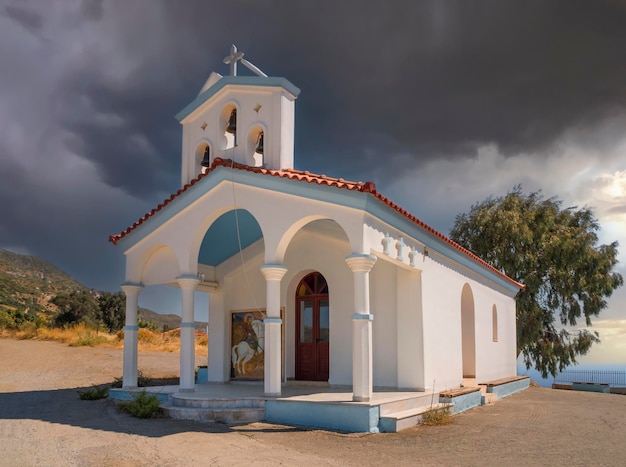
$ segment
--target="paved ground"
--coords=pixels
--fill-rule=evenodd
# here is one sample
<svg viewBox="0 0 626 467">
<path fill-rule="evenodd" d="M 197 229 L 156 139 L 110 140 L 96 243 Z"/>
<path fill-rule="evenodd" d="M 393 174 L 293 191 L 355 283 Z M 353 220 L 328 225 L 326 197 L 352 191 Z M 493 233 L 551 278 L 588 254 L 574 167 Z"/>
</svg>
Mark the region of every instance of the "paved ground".
<svg viewBox="0 0 626 467">
<path fill-rule="evenodd" d="M 626 461 L 626 396 L 532 388 L 502 400 L 495 405 L 481 407 L 456 417 L 452 425 L 436 427 L 419 427 L 396 434 L 345 434 L 265 424 L 254 424 L 233 428 L 218 424 L 203 424 L 165 419 L 140 420 L 121 413 L 108 401 L 80 401 L 75 389 L 106 382 L 121 375 L 122 354 L 120 350 L 73 348 L 57 343 L 0 339 L 0 466 L 84 466 L 281 465 L 310 466 L 325 465 L 350 466 L 389 465 L 624 465 Z M 177 373 L 178 354 L 145 353 L 140 355 L 139 367 L 150 377 L 167 377 Z"/>
</svg>

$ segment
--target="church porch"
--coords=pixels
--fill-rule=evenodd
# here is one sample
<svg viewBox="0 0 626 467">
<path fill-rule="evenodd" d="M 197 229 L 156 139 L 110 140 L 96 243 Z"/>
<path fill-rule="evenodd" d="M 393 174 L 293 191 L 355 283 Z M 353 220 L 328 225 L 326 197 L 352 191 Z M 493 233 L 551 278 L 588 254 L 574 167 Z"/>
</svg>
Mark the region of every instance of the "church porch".
<svg viewBox="0 0 626 467">
<path fill-rule="evenodd" d="M 193 392 L 181 391 L 179 386 L 166 386 L 132 389 L 111 389 L 110 398 L 116 400 L 130 400 L 135 393 L 144 390 L 159 397 L 166 414 L 172 418 L 231 424 L 242 424 L 263 421 L 282 424 L 313 427 L 352 432 L 395 432 L 417 425 L 420 421 L 420 415 L 432 406 L 438 407 L 438 394 L 415 391 L 397 391 L 386 389 L 375 390 L 369 401 L 354 401 L 354 394 L 348 387 L 333 387 L 298 382 L 283 385 L 280 396 L 267 396 L 261 383 L 204 383 L 196 384 Z"/>
</svg>

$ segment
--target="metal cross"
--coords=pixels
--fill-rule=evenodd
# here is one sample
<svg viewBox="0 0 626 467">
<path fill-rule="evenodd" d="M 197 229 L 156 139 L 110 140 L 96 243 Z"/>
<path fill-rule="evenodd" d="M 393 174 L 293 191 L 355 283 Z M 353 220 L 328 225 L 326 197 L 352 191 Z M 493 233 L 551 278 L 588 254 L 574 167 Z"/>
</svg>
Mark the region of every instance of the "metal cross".
<svg viewBox="0 0 626 467">
<path fill-rule="evenodd" d="M 243 59 L 244 53 L 237 51 L 237 47 L 232 43 L 230 50 L 230 55 L 224 58 L 222 63 L 230 64 L 230 71 L 232 76 L 237 76 L 237 62 Z"/>
</svg>

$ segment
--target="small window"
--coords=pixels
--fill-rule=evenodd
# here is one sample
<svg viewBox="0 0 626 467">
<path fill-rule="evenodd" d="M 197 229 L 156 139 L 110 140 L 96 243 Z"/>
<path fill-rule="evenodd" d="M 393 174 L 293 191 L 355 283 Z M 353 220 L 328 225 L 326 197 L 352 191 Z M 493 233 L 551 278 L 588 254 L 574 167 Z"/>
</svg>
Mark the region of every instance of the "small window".
<svg viewBox="0 0 626 467">
<path fill-rule="evenodd" d="M 494 304 L 492 308 L 492 336 L 493 342 L 498 342 L 498 318 L 496 305 Z"/>
</svg>

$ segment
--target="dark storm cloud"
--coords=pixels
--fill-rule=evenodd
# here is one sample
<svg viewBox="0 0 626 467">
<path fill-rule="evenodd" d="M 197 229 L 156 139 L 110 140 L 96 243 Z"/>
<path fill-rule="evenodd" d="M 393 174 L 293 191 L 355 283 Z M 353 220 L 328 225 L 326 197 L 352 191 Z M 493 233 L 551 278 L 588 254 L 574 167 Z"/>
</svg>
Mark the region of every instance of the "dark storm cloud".
<svg viewBox="0 0 626 467">
<path fill-rule="evenodd" d="M 4 206 L 0 226 L 0 246 L 21 247 L 52 260 L 92 286 L 108 287 L 123 280 L 110 271 L 121 263 L 121 252 L 106 245 L 107 235 L 119 232 L 180 186 L 181 128 L 173 116 L 194 98 L 211 71 L 228 74 L 228 67 L 221 62 L 234 42 L 248 59 L 272 76 L 284 76 L 303 90 L 296 104 L 296 165 L 305 170 L 390 185 L 405 173 L 440 158 L 458 162 L 474 156 L 481 145 L 495 144 L 505 156 L 536 152 L 540 158 L 554 150 L 564 132 L 575 131 L 591 149 L 604 150 L 622 134 L 626 103 L 626 69 L 622 55 L 626 49 L 626 9 L 623 2 L 570 0 L 546 2 L 460 1 L 339 1 L 233 0 L 228 2 L 135 0 L 124 2 L 46 0 L 39 2 L 12 2 L 0 7 L 0 203 Z M 437 203 L 429 208 L 443 218 Z M 603 125 L 609 116 L 616 124 Z"/>
<path fill-rule="evenodd" d="M 559 2 L 454 2 L 435 0 L 428 2 L 231 2 L 217 12 L 202 1 L 185 10 L 166 3 L 173 21 L 196 38 L 197 48 L 223 49 L 232 38 L 262 69 L 287 77 L 303 89 L 298 102 L 298 127 L 298 155 L 320 166 L 330 165 L 339 170 L 369 161 L 368 153 L 390 157 L 398 153 L 411 153 L 410 162 L 417 164 L 434 157 L 456 158 L 474 155 L 478 146 L 495 142 L 504 154 L 549 150 L 564 131 L 576 125 L 592 124 L 626 107 L 626 73 L 622 58 L 626 45 L 626 8 L 622 2 L 563 1 Z"/>
<path fill-rule="evenodd" d="M 102 19 L 103 15 L 103 0 L 82 0 L 80 9 L 82 14 L 84 18 L 96 21 Z"/>
<path fill-rule="evenodd" d="M 64 105 L 71 109 L 79 108 L 87 102 L 88 115 L 65 112 L 62 123 L 67 135 L 65 139 L 66 147 L 76 154 L 95 164 L 103 181 L 113 187 L 120 188 L 133 195 L 149 197 L 156 192 L 162 192 L 165 187 L 173 188 L 179 182 L 180 148 L 180 128 L 172 116 L 178 105 L 157 89 L 139 86 L 136 81 L 128 80 L 128 87 L 121 91 L 100 80 L 98 76 L 85 76 L 77 75 L 64 86 Z M 72 92 L 81 88 L 80 93 Z"/>
<path fill-rule="evenodd" d="M 34 33 L 39 32 L 43 23 L 42 16 L 37 12 L 12 5 L 6 5 L 2 11 L 2 13 L 16 22 L 29 31 Z"/>
</svg>

